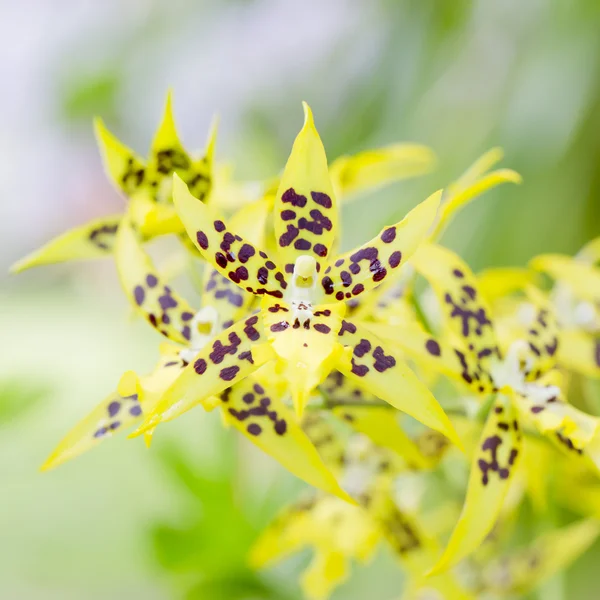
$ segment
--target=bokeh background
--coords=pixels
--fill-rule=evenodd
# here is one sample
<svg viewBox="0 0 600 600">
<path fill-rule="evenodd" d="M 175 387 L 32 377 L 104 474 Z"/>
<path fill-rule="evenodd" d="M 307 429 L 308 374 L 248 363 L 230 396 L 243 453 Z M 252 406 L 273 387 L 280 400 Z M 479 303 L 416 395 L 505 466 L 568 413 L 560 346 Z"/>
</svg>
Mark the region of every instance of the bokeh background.
<svg viewBox="0 0 600 600">
<path fill-rule="evenodd" d="M 507 154 L 503 163 L 524 175 L 523 186 L 503 186 L 465 210 L 449 229 L 443 242 L 464 254 L 474 267 L 522 264 L 538 252 L 573 252 L 600 231 L 600 3 L 596 0 L 403 0 L 306 0 L 294 3 L 271 0 L 103 0 L 0 0 L 0 8 L 0 418 L 0 599 L 25 599 L 298 599 L 295 574 L 308 558 L 303 555 L 261 578 L 247 571 L 243 558 L 257 531 L 302 485 L 236 435 L 221 428 L 218 415 L 194 411 L 163 429 L 149 452 L 139 440 L 117 439 L 55 471 L 41 475 L 36 471 L 60 436 L 112 389 L 124 369 L 149 370 L 155 358 L 156 338 L 143 324 L 131 321 L 110 261 L 54 266 L 8 277 L 10 263 L 69 227 L 121 209 L 122 201 L 105 178 L 93 136 L 92 117 L 99 114 L 119 137 L 143 154 L 160 117 L 167 88 L 174 89 L 176 117 L 185 145 L 202 149 L 213 114 L 221 115 L 217 156 L 233 163 L 239 178 L 262 179 L 280 171 L 302 121 L 301 99 L 311 103 L 329 158 L 398 140 L 429 144 L 439 156 L 438 170 L 428 176 L 398 184 L 344 210 L 344 244 L 357 244 L 461 173 L 483 151 L 500 144 Z M 392 558 L 382 552 L 371 566 L 360 569 L 334 599 L 393 600 L 402 586 Z M 597 598 L 594 567 L 600 555 L 593 551 L 578 561 L 565 577 L 545 587 L 542 598 L 552 600 Z"/>
</svg>

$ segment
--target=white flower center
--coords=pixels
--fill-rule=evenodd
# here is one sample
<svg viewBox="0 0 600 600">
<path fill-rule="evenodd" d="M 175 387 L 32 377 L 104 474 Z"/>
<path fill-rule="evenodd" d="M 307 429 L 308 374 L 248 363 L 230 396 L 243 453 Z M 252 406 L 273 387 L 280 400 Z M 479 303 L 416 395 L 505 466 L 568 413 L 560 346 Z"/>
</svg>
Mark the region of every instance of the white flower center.
<svg viewBox="0 0 600 600">
<path fill-rule="evenodd" d="M 287 295 L 287 299 L 292 309 L 292 323 L 298 322 L 300 326 L 307 326 L 304 324 L 309 324 L 313 316 L 313 304 L 315 300 L 317 288 L 317 278 L 316 259 L 307 255 L 301 255 L 296 260 L 294 266 L 291 283 Z"/>
<path fill-rule="evenodd" d="M 495 386 L 499 389 L 508 387 L 537 404 L 545 402 L 550 399 L 559 395 L 560 391 L 557 386 L 547 386 L 534 382 L 525 381 L 526 375 L 530 372 L 533 365 L 533 360 L 527 351 L 529 346 L 525 340 L 517 340 L 511 344 L 504 359 L 495 361 L 489 369 Z"/>
</svg>

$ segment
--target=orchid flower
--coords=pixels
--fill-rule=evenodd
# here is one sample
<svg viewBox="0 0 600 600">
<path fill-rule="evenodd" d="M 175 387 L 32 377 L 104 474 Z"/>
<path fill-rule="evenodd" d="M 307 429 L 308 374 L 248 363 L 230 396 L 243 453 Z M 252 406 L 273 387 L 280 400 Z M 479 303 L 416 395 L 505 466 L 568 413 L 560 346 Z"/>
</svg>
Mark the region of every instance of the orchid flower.
<svg viewBox="0 0 600 600">
<path fill-rule="evenodd" d="M 367 244 L 337 257 L 331 257 L 331 249 L 338 232 L 338 215 L 324 149 L 315 127 L 310 109 L 305 104 L 305 123 L 295 142 L 276 195 L 274 220 L 278 255 L 272 257 L 234 231 L 219 214 L 193 197 L 182 179 L 175 177 L 174 196 L 176 207 L 190 237 L 209 264 L 240 288 L 263 298 L 261 312 L 236 323 L 200 352 L 164 396 L 138 432 L 154 428 L 160 422 L 170 420 L 248 376 L 265 364 L 274 362 L 276 371 L 287 380 L 296 411 L 300 416 L 313 391 L 334 368 L 384 401 L 458 442 L 451 423 L 433 396 L 406 365 L 395 357 L 388 344 L 344 317 L 346 299 L 369 293 L 414 253 L 434 220 L 440 196 L 436 193 L 409 213 L 402 222 L 386 228 Z"/>
<path fill-rule="evenodd" d="M 475 550 L 492 528 L 501 509 L 521 452 L 523 424 L 530 424 L 568 454 L 577 455 L 592 441 L 598 427 L 598 419 L 582 412 L 565 402 L 560 387 L 552 383 L 552 370 L 556 364 L 556 354 L 559 344 L 557 327 L 551 310 L 541 294 L 529 289 L 535 307 L 520 337 L 500 346 L 491 313 L 474 275 L 465 263 L 451 251 L 435 245 L 422 245 L 412 259 L 413 267 L 428 280 L 438 299 L 450 337 L 436 338 L 424 330 L 415 328 L 405 335 L 395 332 L 396 343 L 405 351 L 465 385 L 476 395 L 495 398 L 483 431 L 480 444 L 474 455 L 464 508 L 446 551 L 432 572 L 438 572 L 455 564 Z M 385 328 L 374 324 L 371 328 L 381 334 Z M 486 511 L 479 510 L 485 504 Z"/>
<path fill-rule="evenodd" d="M 561 330 L 561 347 L 559 351 L 559 361 L 567 367 L 589 377 L 600 378 L 600 267 L 594 264 L 599 256 L 592 251 L 595 246 L 600 246 L 600 237 L 589 244 L 574 258 L 563 255 L 541 255 L 533 259 L 529 264 L 533 269 L 546 273 L 556 281 L 551 296 Z"/>
<path fill-rule="evenodd" d="M 216 128 L 211 132 L 204 156 L 197 159 L 191 157 L 182 145 L 176 130 L 172 107 L 172 94 L 168 93 L 162 121 L 154 137 L 148 158 L 144 160 L 110 133 L 99 118 L 95 120 L 96 135 L 103 157 L 106 171 L 116 188 L 124 197 L 127 203 L 126 213 L 144 238 L 149 238 L 168 233 L 184 231 L 172 205 L 172 174 L 176 173 L 185 180 L 195 195 L 204 202 L 209 197 L 213 180 L 212 170 Z M 18 272 L 36 266 L 78 259 L 102 258 L 112 253 L 118 229 L 123 217 L 122 213 L 99 218 L 60 235 L 41 248 L 16 263 L 11 270 Z"/>
<path fill-rule="evenodd" d="M 199 310 L 194 309 L 168 286 L 164 284 L 129 223 L 123 220 L 116 241 L 117 265 L 123 288 L 135 309 L 144 316 L 154 329 L 169 340 L 170 344 L 163 344 L 161 360 L 152 375 L 137 379 L 134 374 L 126 375 L 119 389 L 120 398 L 110 396 L 66 436 L 47 462 L 44 468 L 49 468 L 77 455 L 124 428 L 141 420 L 144 414 L 148 414 L 188 363 L 230 320 L 248 312 L 245 298 L 253 299 L 251 294 L 234 292 L 230 282 L 214 271 L 206 278 L 215 285 L 204 297 Z M 281 401 L 268 376 L 260 378 L 249 376 L 225 391 L 220 398 L 211 398 L 212 406 L 221 405 L 224 419 L 260 448 L 302 479 L 319 488 L 348 500 L 348 496 L 341 490 L 335 478 L 325 466 L 314 446 Z M 212 349 L 226 356 L 228 348 Z M 225 290 L 227 294 L 219 294 L 217 290 Z"/>
<path fill-rule="evenodd" d="M 307 547 L 314 551 L 313 560 L 301 578 L 301 586 L 307 598 L 314 600 L 324 600 L 347 579 L 351 562 L 367 563 L 381 543 L 387 543 L 402 567 L 409 574 L 411 581 L 425 584 L 423 573 L 434 559 L 437 551 L 437 543 L 423 529 L 413 516 L 399 509 L 393 497 L 393 480 L 404 467 L 402 463 L 395 460 L 393 454 L 367 443 L 363 436 L 355 436 L 344 446 L 343 479 L 345 485 L 359 501 L 360 506 L 352 506 L 337 499 L 317 494 L 283 510 L 263 533 L 253 548 L 249 562 L 256 568 L 263 568 Z M 444 574 L 427 580 L 426 588 L 447 593 L 450 600 L 467 600 L 470 596 L 462 591 L 452 575 Z M 314 422 L 308 432 L 315 444 L 326 428 L 323 424 L 318 436 L 314 438 Z"/>
</svg>

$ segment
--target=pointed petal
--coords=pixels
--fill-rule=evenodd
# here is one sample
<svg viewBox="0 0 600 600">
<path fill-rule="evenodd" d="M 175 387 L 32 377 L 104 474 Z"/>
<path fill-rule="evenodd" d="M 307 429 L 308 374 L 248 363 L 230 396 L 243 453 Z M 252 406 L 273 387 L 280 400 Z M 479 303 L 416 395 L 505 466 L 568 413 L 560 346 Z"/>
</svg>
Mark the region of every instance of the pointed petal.
<svg viewBox="0 0 600 600">
<path fill-rule="evenodd" d="M 442 556 L 430 573 L 436 574 L 449 569 L 476 550 L 492 529 L 499 515 L 514 472 L 521 447 L 521 436 L 518 424 L 510 404 L 499 397 L 489 414 L 481 436 L 481 442 L 473 457 L 465 501 L 461 515 Z"/>
<path fill-rule="evenodd" d="M 291 272 L 297 257 L 304 254 L 314 255 L 317 261 L 324 264 L 331 253 L 334 240 L 338 234 L 338 210 L 329 174 L 325 150 L 315 127 L 312 113 L 308 105 L 304 102 L 305 120 L 304 125 L 296 139 L 281 179 L 274 207 L 274 220 L 275 236 L 278 242 L 279 255 L 287 272 Z"/>
<path fill-rule="evenodd" d="M 552 441 L 555 445 L 568 454 L 574 452 L 581 454 L 594 437 L 600 425 L 600 418 L 587 414 L 568 403 L 559 395 L 550 397 L 546 400 L 537 400 L 533 397 L 516 394 L 514 398 L 517 405 L 522 413 L 524 418 L 533 423 L 538 430 Z"/>
<path fill-rule="evenodd" d="M 255 444 L 299 478 L 316 487 L 346 500 L 351 500 L 341 488 L 335 478 L 325 465 L 314 446 L 273 390 L 263 387 L 252 377 L 248 377 L 231 388 L 222 398 L 222 409 L 226 421 L 237 429 Z"/>
<path fill-rule="evenodd" d="M 379 148 L 363 151 L 351 156 L 342 156 L 335 160 L 330 167 L 330 172 L 336 195 L 345 202 L 352 201 L 362 193 L 372 191 L 400 180 L 423 175 L 433 170 L 436 162 L 436 157 L 434 153 L 429 147 L 417 144 L 403 143 L 397 143 Z"/>
<path fill-rule="evenodd" d="M 547 254 L 535 257 L 530 263 L 530 267 L 536 270 L 541 271 L 546 273 L 556 280 L 570 287 L 576 296 L 580 299 L 589 301 L 594 303 L 600 301 L 600 268 L 582 262 L 565 255 L 553 254 Z"/>
<path fill-rule="evenodd" d="M 434 337 L 429 333 L 417 322 L 409 323 L 396 327 L 388 325 L 368 322 L 360 324 L 390 344 L 400 349 L 419 364 L 458 381 L 465 383 L 478 390 L 478 383 L 472 374 L 476 369 L 475 361 L 469 359 L 464 353 L 456 349 L 442 338 Z"/>
<path fill-rule="evenodd" d="M 412 264 L 418 272 L 427 279 L 438 299 L 448 326 L 458 337 L 463 342 L 465 355 L 470 355 L 477 365 L 477 376 L 466 371 L 465 382 L 484 387 L 483 393 L 493 391 L 494 386 L 489 374 L 491 363 L 499 357 L 496 337 L 491 319 L 491 312 L 479 289 L 476 278 L 464 261 L 448 249 L 435 245 L 422 245 L 412 260 Z"/>
<path fill-rule="evenodd" d="M 313 308 L 313 317 L 309 320 L 302 320 L 295 315 L 293 307 L 265 298 L 261 312 L 266 332 L 273 349 L 279 358 L 279 371 L 287 380 L 297 414 L 301 417 L 305 405 L 315 387 L 321 383 L 332 369 L 341 350 L 337 337 L 344 311 L 344 305 L 319 305 Z"/>
<path fill-rule="evenodd" d="M 259 315 L 255 315 L 245 320 L 239 321 L 218 335 L 201 350 L 162 397 L 146 420 L 135 433 L 139 434 L 155 427 L 160 423 L 172 420 L 209 398 L 218 395 L 255 371 L 266 362 L 275 356 L 267 341 Z"/>
<path fill-rule="evenodd" d="M 531 271 L 530 269 L 514 267 L 501 267 L 497 268 L 490 268 L 478 273 L 477 278 L 480 290 L 489 303 L 515 292 L 524 290 L 527 286 L 537 284 L 539 279 L 536 273 Z"/>
<path fill-rule="evenodd" d="M 461 443 L 452 424 L 442 408 L 426 386 L 422 383 L 405 363 L 393 354 L 397 354 L 390 346 L 365 328 L 344 319 L 339 334 L 339 340 L 352 356 L 344 354 L 337 364 L 337 369 L 361 387 L 399 410 L 405 412 L 429 427 L 443 434 L 460 447 Z"/>
<path fill-rule="evenodd" d="M 146 181 L 146 170 L 143 159 L 132 150 L 120 142 L 105 126 L 101 119 L 96 118 L 94 124 L 97 141 L 101 152 L 106 173 L 117 187 L 128 197 L 143 187 Z"/>
<path fill-rule="evenodd" d="M 52 240 L 39 249 L 33 252 L 20 260 L 11 267 L 11 272 L 19 273 L 31 267 L 83 259 L 102 258 L 110 255 L 113 250 L 116 233 L 123 215 L 112 215 L 107 217 L 102 217 L 68 231 Z"/>
<path fill-rule="evenodd" d="M 576 258 L 584 262 L 598 266 L 598 264 L 596 264 L 600 262 L 600 236 L 599 236 L 586 243 L 577 254 Z"/>
<path fill-rule="evenodd" d="M 134 223 L 142 238 L 149 239 L 163 235 L 174 233 L 179 234 L 184 234 L 184 228 L 172 203 L 166 204 L 157 202 L 148 194 L 144 191 L 133 193 L 130 199 L 127 213 L 133 224 Z"/>
<path fill-rule="evenodd" d="M 482 195 L 486 191 L 506 182 L 518 184 L 522 182 L 521 176 L 516 172 L 510 169 L 501 169 L 487 173 L 503 156 L 502 148 L 493 148 L 478 159 L 461 177 L 449 185 L 445 192 L 445 196 L 440 209 L 439 218 L 435 228 L 432 232 L 430 239 L 434 241 L 440 237 L 460 208 Z"/>
<path fill-rule="evenodd" d="M 204 274 L 202 306 L 212 306 L 216 309 L 225 328 L 229 326 L 250 312 L 251 307 L 256 299 L 254 295 L 240 289 L 229 280 L 212 267 L 206 267 Z M 271 208 L 268 202 L 261 200 L 243 207 L 234 214 L 231 219 L 232 230 L 237 232 L 251 243 L 258 247 L 263 247 L 267 220 Z"/>
<path fill-rule="evenodd" d="M 574 328 L 562 329 L 560 333 L 560 340 L 557 359 L 560 364 L 566 367 L 584 375 L 595 378 L 600 377 L 600 336 L 595 336 L 590 333 L 584 332 Z"/>
<path fill-rule="evenodd" d="M 157 270 L 139 242 L 133 229 L 128 221 L 124 221 L 119 229 L 116 246 L 116 264 L 123 289 L 134 310 L 140 314 L 160 333 L 173 341 L 187 345 L 191 338 L 191 323 L 196 311 L 189 306 L 186 301 L 173 292 L 170 287 L 163 283 Z"/>
<path fill-rule="evenodd" d="M 349 560 L 340 552 L 324 552 L 318 549 L 313 559 L 306 570 L 302 574 L 300 582 L 303 591 L 307 600 L 327 600 L 335 589 L 349 578 Z"/>
<path fill-rule="evenodd" d="M 544 374 L 556 366 L 557 358 L 557 351 L 560 345 L 558 324 L 551 304 L 546 296 L 536 288 L 529 285 L 526 289 L 528 297 L 534 306 L 533 320 L 527 324 L 527 329 L 523 333 L 523 338 L 527 343 L 528 347 L 525 355 L 527 362 L 527 380 L 537 380 Z"/>
<path fill-rule="evenodd" d="M 140 421 L 142 417 L 142 410 L 138 395 L 139 389 L 139 382 L 135 373 L 128 371 L 122 377 L 116 390 L 110 394 L 88 415 L 82 420 L 62 439 L 41 468 L 43 471 L 52 469 L 69 460 L 78 456 L 131 425 Z"/>
<path fill-rule="evenodd" d="M 435 193 L 408 213 L 404 219 L 398 223 L 382 230 L 378 236 L 362 246 L 338 257 L 327 267 L 321 280 L 321 284 L 326 295 L 330 295 L 340 300 L 353 298 L 376 287 L 389 276 L 415 252 L 425 237 L 435 218 L 441 196 L 441 191 Z"/>
<path fill-rule="evenodd" d="M 281 299 L 287 284 L 283 274 L 264 252 L 229 229 L 225 221 L 215 214 L 213 210 L 193 197 L 183 181 L 175 175 L 174 182 L 174 199 L 177 210 L 186 228 L 188 235 L 196 247 L 210 264 L 223 275 L 245 290 L 255 294 L 267 294 Z"/>
</svg>

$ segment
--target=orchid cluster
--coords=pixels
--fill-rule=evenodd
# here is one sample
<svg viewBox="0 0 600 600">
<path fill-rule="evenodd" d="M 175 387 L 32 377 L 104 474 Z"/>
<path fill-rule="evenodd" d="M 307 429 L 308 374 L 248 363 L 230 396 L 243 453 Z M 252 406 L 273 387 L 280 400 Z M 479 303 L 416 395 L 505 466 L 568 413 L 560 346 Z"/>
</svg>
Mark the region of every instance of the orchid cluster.
<svg viewBox="0 0 600 600">
<path fill-rule="evenodd" d="M 593 381 L 600 373 L 600 237 L 574 257 L 550 254 L 535 257 L 526 268 L 495 268 L 475 274 L 458 255 L 438 243 L 446 227 L 462 207 L 497 185 L 522 181 L 514 170 L 493 168 L 503 155 L 499 149 L 490 150 L 444 190 L 437 191 L 372 239 L 340 254 L 340 205 L 401 179 L 432 171 L 436 158 L 427 147 L 399 143 L 328 162 L 309 107 L 304 105 L 305 120 L 280 176 L 260 184 L 234 181 L 228 168 L 214 163 L 215 127 L 202 157 L 193 159 L 178 140 L 170 96 L 146 161 L 125 146 L 98 121 L 96 131 L 107 172 L 127 201 L 125 213 L 93 221 L 65 234 L 15 265 L 15 270 L 62 261 L 113 256 L 124 292 L 134 310 L 162 337 L 156 366 L 144 376 L 128 370 L 111 393 L 61 440 L 42 468 L 54 468 L 132 426 L 131 437 L 143 436 L 149 446 L 156 428 L 194 408 L 220 410 L 223 420 L 313 489 L 278 514 L 256 542 L 248 561 L 259 570 L 308 546 L 314 555 L 300 582 L 307 599 L 324 600 L 348 578 L 353 562 L 367 562 L 382 545 L 390 550 L 407 576 L 403 591 L 390 589 L 390 596 L 407 600 L 520 597 L 583 553 L 600 532 L 600 419 L 594 415 Z M 176 235 L 192 272 L 203 269 L 200 299 L 186 300 L 173 289 L 173 274 L 157 270 L 145 246 L 156 237 Z M 525 543 L 515 547 L 518 520 L 525 510 L 537 523 Z M 587 390 L 587 411 L 568 402 L 574 384 Z"/>
</svg>

